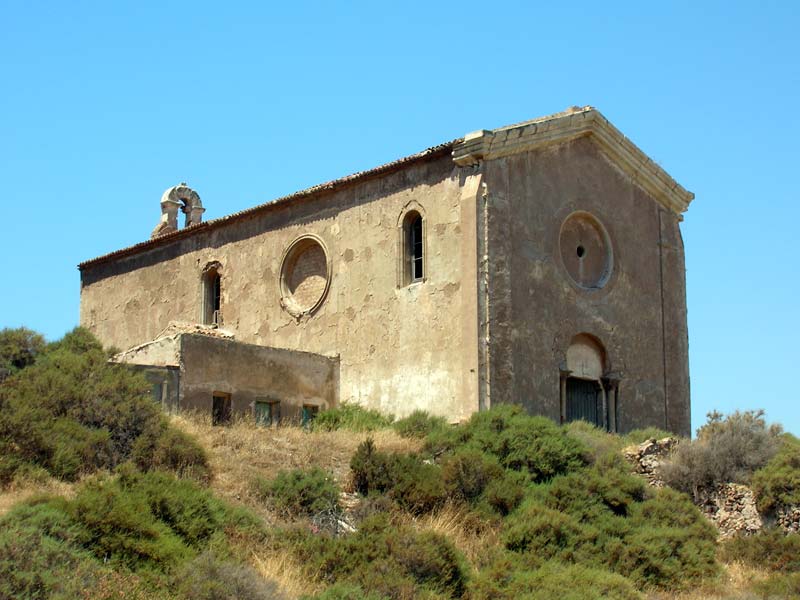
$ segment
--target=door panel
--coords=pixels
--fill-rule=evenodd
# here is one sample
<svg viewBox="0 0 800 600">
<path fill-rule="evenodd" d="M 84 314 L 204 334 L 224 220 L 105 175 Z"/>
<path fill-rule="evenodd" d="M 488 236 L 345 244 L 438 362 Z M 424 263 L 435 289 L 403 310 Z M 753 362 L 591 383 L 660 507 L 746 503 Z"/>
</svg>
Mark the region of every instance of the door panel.
<svg viewBox="0 0 800 600">
<path fill-rule="evenodd" d="M 598 384 L 593 381 L 572 378 L 568 378 L 566 384 L 566 421 L 583 420 L 600 427 L 604 427 L 602 416 L 602 411 L 599 406 L 600 402 L 600 397 Z"/>
</svg>

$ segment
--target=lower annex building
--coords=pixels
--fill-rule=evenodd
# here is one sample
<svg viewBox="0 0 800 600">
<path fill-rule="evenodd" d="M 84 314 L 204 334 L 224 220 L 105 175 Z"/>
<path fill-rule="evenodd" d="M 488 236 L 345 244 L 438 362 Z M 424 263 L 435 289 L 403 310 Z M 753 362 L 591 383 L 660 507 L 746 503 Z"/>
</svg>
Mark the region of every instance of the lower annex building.
<svg viewBox="0 0 800 600">
<path fill-rule="evenodd" d="M 582 418 L 614 432 L 653 425 L 686 435 L 691 431 L 684 251 L 679 224 L 693 197 L 593 108 L 583 107 L 495 130 L 481 130 L 386 165 L 317 186 L 219 219 L 203 222 L 200 196 L 184 184 L 168 189 L 161 198 L 161 219 L 148 241 L 81 263 L 81 322 L 106 345 L 127 349 L 116 358 L 146 371 L 156 395 L 169 409 L 190 408 L 211 412 L 215 421 L 225 421 L 232 412 L 251 411 L 261 422 L 303 418 L 340 403 L 355 403 L 402 417 L 419 408 L 455 421 L 499 403 L 513 403 L 561 422 Z M 186 225 L 178 227 L 178 212 L 184 212 Z"/>
</svg>

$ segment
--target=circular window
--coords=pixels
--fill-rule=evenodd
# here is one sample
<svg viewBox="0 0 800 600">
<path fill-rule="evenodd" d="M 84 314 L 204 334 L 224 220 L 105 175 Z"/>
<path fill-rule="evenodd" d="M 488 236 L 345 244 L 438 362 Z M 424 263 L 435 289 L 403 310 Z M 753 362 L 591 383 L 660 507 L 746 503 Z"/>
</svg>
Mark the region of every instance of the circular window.
<svg viewBox="0 0 800 600">
<path fill-rule="evenodd" d="M 577 212 L 570 215 L 562 224 L 559 240 L 559 245 L 562 261 L 568 273 L 574 282 L 581 287 L 589 289 L 603 287 L 607 282 L 611 274 L 613 266 L 613 259 L 610 239 L 605 229 L 594 216 L 584 212 Z"/>
<path fill-rule="evenodd" d="M 315 236 L 310 235 L 301 237 L 293 243 L 285 253 L 281 269 L 280 283 L 282 296 L 281 301 L 282 306 L 291 314 L 296 317 L 313 313 L 322 303 L 326 295 L 329 283 L 329 273 L 327 257 L 322 241 Z"/>
</svg>

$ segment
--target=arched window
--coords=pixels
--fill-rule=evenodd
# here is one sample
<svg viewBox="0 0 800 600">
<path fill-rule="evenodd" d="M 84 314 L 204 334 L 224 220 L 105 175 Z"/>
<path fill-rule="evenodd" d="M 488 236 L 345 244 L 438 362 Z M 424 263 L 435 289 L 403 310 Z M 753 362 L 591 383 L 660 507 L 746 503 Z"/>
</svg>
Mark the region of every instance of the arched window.
<svg viewBox="0 0 800 600">
<path fill-rule="evenodd" d="M 202 280 L 202 320 L 203 324 L 212 325 L 222 325 L 221 300 L 221 280 L 220 267 L 219 263 L 213 263 L 204 269 Z"/>
<path fill-rule="evenodd" d="M 405 215 L 403 228 L 404 256 L 404 282 L 407 284 L 423 281 L 425 276 L 424 243 L 424 229 L 423 217 L 419 212 L 412 210 Z"/>
</svg>

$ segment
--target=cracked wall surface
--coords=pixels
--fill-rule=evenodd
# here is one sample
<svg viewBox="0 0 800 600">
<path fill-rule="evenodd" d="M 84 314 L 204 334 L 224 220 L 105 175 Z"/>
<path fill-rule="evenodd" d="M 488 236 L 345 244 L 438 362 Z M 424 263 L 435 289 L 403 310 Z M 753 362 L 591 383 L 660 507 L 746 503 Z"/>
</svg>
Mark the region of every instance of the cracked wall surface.
<svg viewBox="0 0 800 600">
<path fill-rule="evenodd" d="M 578 334 L 589 334 L 601 342 L 607 355 L 606 371 L 621 373 L 617 403 L 617 427 L 621 432 L 653 424 L 684 435 L 690 434 L 688 360 L 683 247 L 676 214 L 666 210 L 609 161 L 590 136 L 486 162 L 483 171 L 488 190 L 488 292 L 491 362 L 490 367 L 491 403 L 512 402 L 559 421 L 560 415 L 560 375 L 571 340 Z M 608 232 L 613 252 L 613 270 L 602 289 L 584 289 L 574 281 L 561 257 L 560 228 L 569 215 L 583 211 L 593 215 Z"/>
<path fill-rule="evenodd" d="M 222 324 L 241 342 L 340 357 L 340 401 L 353 402 L 401 416 L 420 408 L 456 421 L 477 410 L 477 387 L 475 200 L 462 197 L 466 179 L 448 156 L 439 156 L 378 178 L 371 178 L 332 192 L 328 191 L 213 228 L 82 270 L 81 321 L 106 344 L 126 349 L 153 339 L 173 321 L 200 322 L 202 310 L 202 271 L 210 262 L 220 262 Z M 280 269 L 284 253 L 299 236 L 316 235 L 327 249 L 331 272 L 330 286 L 323 303 L 309 316 L 297 318 L 281 307 Z M 398 288 L 398 218 L 411 202 L 423 207 L 426 221 L 426 281 Z"/>
</svg>

